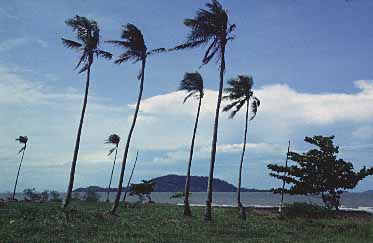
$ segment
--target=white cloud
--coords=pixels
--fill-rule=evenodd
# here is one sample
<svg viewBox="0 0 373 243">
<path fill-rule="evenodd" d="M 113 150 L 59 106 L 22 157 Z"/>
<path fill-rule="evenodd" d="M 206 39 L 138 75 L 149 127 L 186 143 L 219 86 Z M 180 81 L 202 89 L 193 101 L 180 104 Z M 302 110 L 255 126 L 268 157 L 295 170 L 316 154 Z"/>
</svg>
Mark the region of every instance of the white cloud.
<svg viewBox="0 0 373 243">
<path fill-rule="evenodd" d="M 258 112 L 258 116 L 272 117 L 279 121 L 285 121 L 289 123 L 322 125 L 340 121 L 349 121 L 356 122 L 367 121 L 373 119 L 373 109 L 370 108 L 373 106 L 373 81 L 363 80 L 353 82 L 360 91 L 354 94 L 338 93 L 312 94 L 298 92 L 285 84 L 277 84 L 265 86 L 255 90 L 256 95 L 261 99 L 261 106 Z M 181 92 L 172 92 L 162 95 L 154 96 L 143 101 L 141 107 L 141 112 L 152 114 L 167 113 L 195 115 L 196 102 L 192 102 L 182 103 L 185 93 Z M 207 90 L 202 104 L 201 115 L 214 113 L 216 102 L 217 93 L 211 90 Z M 223 102 L 223 106 L 227 103 Z"/>
<path fill-rule="evenodd" d="M 44 40 L 31 38 L 21 37 L 20 38 L 10 39 L 0 42 L 0 52 L 8 51 L 11 50 L 16 49 L 23 46 L 28 45 L 32 45 L 36 44 L 43 48 L 49 47 L 48 46 L 48 44 Z"/>
</svg>

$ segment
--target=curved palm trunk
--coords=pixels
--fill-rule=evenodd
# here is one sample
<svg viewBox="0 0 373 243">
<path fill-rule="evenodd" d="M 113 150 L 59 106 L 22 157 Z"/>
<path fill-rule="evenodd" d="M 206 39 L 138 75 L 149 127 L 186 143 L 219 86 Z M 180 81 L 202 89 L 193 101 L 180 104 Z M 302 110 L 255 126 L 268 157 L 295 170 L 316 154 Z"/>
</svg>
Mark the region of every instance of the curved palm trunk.
<svg viewBox="0 0 373 243">
<path fill-rule="evenodd" d="M 109 202 L 109 198 L 110 194 L 111 184 L 114 170 L 116 162 L 117 155 L 118 149 L 118 144 L 116 147 L 114 160 L 112 169 L 109 183 L 108 188 L 107 196 L 107 200 L 105 201 Z"/>
<path fill-rule="evenodd" d="M 198 108 L 195 123 L 194 128 L 191 145 L 189 158 L 188 167 L 185 185 L 185 189 L 184 206 L 184 216 L 192 216 L 192 215 L 189 203 L 190 185 L 190 180 L 191 168 L 193 153 L 194 149 L 195 137 L 197 129 L 200 111 L 201 103 L 202 99 L 200 96 L 199 101 Z"/>
<path fill-rule="evenodd" d="M 211 212 L 212 196 L 213 178 L 214 168 L 216 153 L 217 137 L 218 127 L 220 108 L 222 98 L 223 86 L 224 82 L 225 60 L 225 43 L 223 43 L 221 48 L 222 50 L 221 57 L 220 74 L 219 91 L 218 96 L 215 116 L 214 127 L 212 143 L 211 153 L 210 168 L 208 181 L 207 194 L 206 206 L 204 216 L 204 220 L 207 221 L 211 221 Z"/>
<path fill-rule="evenodd" d="M 85 93 L 84 97 L 82 110 L 81 115 L 76 141 L 73 157 L 70 174 L 69 182 L 66 197 L 64 201 L 63 208 L 66 208 L 70 202 L 71 198 L 74 180 L 76 166 L 78 155 L 80 143 L 80 141 L 82 129 L 87 104 L 89 87 L 90 81 L 90 74 L 91 64 L 89 64 L 87 71 L 86 82 Z"/>
<path fill-rule="evenodd" d="M 133 168 L 132 169 L 128 182 L 126 188 L 124 196 L 122 201 L 124 202 L 122 203 L 125 203 L 126 197 L 128 193 L 129 188 L 131 180 L 132 180 L 132 178 L 136 165 L 138 156 L 138 152 L 137 151 L 136 156 Z"/>
<path fill-rule="evenodd" d="M 26 148 L 26 144 L 25 147 L 23 150 L 23 151 L 21 159 L 17 173 L 16 179 L 14 187 L 13 195 L 12 196 L 12 200 L 15 200 L 16 187 L 17 187 L 19 175 L 20 171 L 24 156 Z"/>
<path fill-rule="evenodd" d="M 111 214 L 115 214 L 116 211 L 119 205 L 121 193 L 122 191 L 123 181 L 126 164 L 128 154 L 129 150 L 129 147 L 131 139 L 135 126 L 139 110 L 141 100 L 143 91 L 144 76 L 145 66 L 145 57 L 142 61 L 141 78 L 140 84 L 140 88 L 137 102 L 135 112 L 130 130 L 128 135 L 122 163 L 121 174 L 120 172 L 119 183 L 118 188 L 115 200 L 111 210 L 110 211 Z"/>
<path fill-rule="evenodd" d="M 237 204 L 239 209 L 240 217 L 242 220 L 246 220 L 246 216 L 245 207 L 242 205 L 241 200 L 241 183 L 242 171 L 244 156 L 246 148 L 247 133 L 248 121 L 248 115 L 249 103 L 249 99 L 247 102 L 246 108 L 245 125 L 244 140 L 243 144 L 243 148 L 241 156 L 239 171 L 238 181 L 237 194 Z"/>
</svg>

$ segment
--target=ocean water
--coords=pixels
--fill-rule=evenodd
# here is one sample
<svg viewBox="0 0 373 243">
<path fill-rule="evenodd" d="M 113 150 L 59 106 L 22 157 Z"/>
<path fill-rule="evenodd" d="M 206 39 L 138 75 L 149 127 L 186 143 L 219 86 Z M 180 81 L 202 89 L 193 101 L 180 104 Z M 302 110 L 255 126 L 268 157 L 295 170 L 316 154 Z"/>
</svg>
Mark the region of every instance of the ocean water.
<svg viewBox="0 0 373 243">
<path fill-rule="evenodd" d="M 246 206 L 278 206 L 282 197 L 278 194 L 274 194 L 270 192 L 241 192 L 241 201 Z M 344 193 L 341 197 L 341 203 L 342 207 L 359 209 L 357 208 L 371 208 L 373 211 L 373 193 L 364 192 L 366 193 Z M 220 206 L 236 206 L 236 192 L 215 192 L 213 195 L 213 205 Z M 169 192 L 153 192 L 151 195 L 152 200 L 158 203 L 179 204 L 183 204 L 183 198 L 171 199 L 170 197 L 175 193 Z M 284 203 L 299 202 L 306 202 L 321 205 L 323 205 L 322 201 L 319 197 L 307 196 L 296 196 L 284 195 Z M 194 205 L 204 205 L 206 198 L 206 192 L 192 192 L 190 198 L 190 203 Z M 138 201 L 138 196 L 127 196 L 127 201 L 134 202 Z M 98 193 L 101 201 L 105 201 L 108 193 Z M 110 201 L 113 201 L 115 197 L 115 193 L 113 191 L 110 195 Z M 16 198 L 23 199 L 24 195 L 21 193 L 16 194 Z M 0 193 L 0 198 L 5 198 L 10 194 Z M 64 195 L 62 192 L 61 194 L 62 198 Z M 79 193 L 83 196 L 84 196 L 84 193 Z"/>
</svg>

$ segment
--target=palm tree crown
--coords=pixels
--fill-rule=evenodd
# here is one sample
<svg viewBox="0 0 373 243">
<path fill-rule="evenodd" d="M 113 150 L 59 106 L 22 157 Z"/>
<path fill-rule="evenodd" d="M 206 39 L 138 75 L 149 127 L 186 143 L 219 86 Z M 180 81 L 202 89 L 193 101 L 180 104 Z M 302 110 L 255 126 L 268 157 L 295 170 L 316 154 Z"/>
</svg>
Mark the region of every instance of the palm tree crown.
<svg viewBox="0 0 373 243">
<path fill-rule="evenodd" d="M 247 102 L 251 102 L 251 109 L 252 115 L 250 119 L 251 121 L 256 115 L 257 109 L 260 105 L 260 100 L 254 96 L 252 88 L 253 86 L 253 78 L 250 76 L 242 75 L 238 75 L 238 77 L 230 80 L 228 82 L 229 87 L 224 90 L 227 94 L 222 98 L 233 102 L 223 108 L 224 113 L 233 109 L 230 115 L 230 118 L 233 118 L 236 114 L 243 106 Z"/>
<path fill-rule="evenodd" d="M 225 45 L 228 40 L 232 40 L 234 37 L 228 35 L 233 32 L 236 26 L 234 24 L 229 26 L 228 20 L 228 16 L 226 12 L 222 7 L 220 3 L 216 0 L 212 0 L 212 2 L 205 5 L 209 10 L 201 9 L 196 13 L 196 17 L 192 19 L 184 19 L 184 25 L 192 29 L 191 30 L 187 37 L 186 43 L 175 47 L 169 50 L 177 50 L 195 48 L 204 45 L 210 44 L 205 53 L 202 62 L 203 64 L 207 64 L 215 56 L 218 63 L 221 59 L 222 49 L 221 47 Z"/>
<path fill-rule="evenodd" d="M 112 134 L 107 138 L 109 139 L 105 140 L 105 144 L 111 144 L 115 145 L 115 147 L 111 149 L 110 150 L 108 156 L 110 156 L 115 150 L 118 146 L 120 142 L 120 136 L 116 134 Z"/>
<path fill-rule="evenodd" d="M 131 60 L 135 63 L 143 60 L 149 55 L 165 51 L 164 48 L 155 49 L 147 52 L 147 49 L 142 32 L 134 25 L 129 23 L 129 24 L 123 26 L 122 34 L 121 35 L 122 41 L 114 40 L 106 41 L 109 43 L 115 44 L 125 49 L 125 52 L 121 54 L 117 60 L 115 60 L 115 64 L 120 64 Z M 139 80 L 141 77 L 141 72 L 138 76 Z"/>
<path fill-rule="evenodd" d="M 98 26 L 96 21 L 90 20 L 85 17 L 83 17 L 76 15 L 75 17 L 65 21 L 65 24 L 71 27 L 76 33 L 76 37 L 80 42 L 75 41 L 63 38 L 62 39 L 63 44 L 67 47 L 79 51 L 81 54 L 80 60 L 76 66 L 75 69 L 79 67 L 82 63 L 85 63 L 79 72 L 80 74 L 88 69 L 89 65 L 93 63 L 94 53 L 98 57 L 103 57 L 107 59 L 112 59 L 112 54 L 108 52 L 99 49 L 99 42 L 100 36 L 99 34 L 100 30 Z"/>
<path fill-rule="evenodd" d="M 193 96 L 197 98 L 203 98 L 204 94 L 203 79 L 199 72 L 189 73 L 188 72 L 184 74 L 184 78 L 182 79 L 180 83 L 179 90 L 183 90 L 187 92 L 188 94 L 184 100 L 184 104 L 187 100 L 187 99 Z"/>
<path fill-rule="evenodd" d="M 28 137 L 26 136 L 18 136 L 20 137 L 16 138 L 16 141 L 20 142 L 19 143 L 24 145 L 19 151 L 18 153 L 20 153 L 26 149 L 26 146 L 28 141 Z"/>
</svg>

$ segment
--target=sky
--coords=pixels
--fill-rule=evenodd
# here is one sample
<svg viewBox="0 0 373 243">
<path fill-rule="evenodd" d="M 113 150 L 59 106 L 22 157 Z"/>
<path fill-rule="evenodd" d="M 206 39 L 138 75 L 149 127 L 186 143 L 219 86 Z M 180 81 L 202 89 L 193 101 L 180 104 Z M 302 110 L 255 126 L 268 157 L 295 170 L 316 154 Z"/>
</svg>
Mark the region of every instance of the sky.
<svg viewBox="0 0 373 243">
<path fill-rule="evenodd" d="M 289 138 L 292 150 L 302 152 L 312 148 L 303 141 L 305 136 L 322 135 L 335 135 L 335 143 L 340 146 L 339 157 L 354 163 L 355 169 L 373 165 L 373 24 L 373 2 L 369 0 L 313 0 L 297 0 L 235 1 L 221 0 L 222 5 L 228 11 L 230 23 L 236 24 L 235 39 L 227 45 L 225 80 L 241 74 L 253 75 L 254 81 L 254 93 L 262 101 L 256 118 L 248 124 L 248 140 L 243 172 L 243 187 L 264 189 L 280 186 L 280 182 L 268 175 L 267 163 L 284 163 Z M 197 9 L 204 7 L 205 1 L 173 1 L 117 0 L 108 2 L 95 0 L 34 1 L 0 0 L 0 155 L 0 192 L 12 191 L 20 157 L 17 153 L 21 146 L 14 141 L 20 135 L 28 135 L 29 141 L 17 189 L 33 188 L 66 191 L 84 91 L 85 76 L 73 70 L 78 60 L 78 53 L 65 48 L 61 42 L 61 37 L 75 39 L 74 33 L 63 21 L 76 15 L 86 16 L 97 21 L 101 30 L 101 48 L 117 56 L 123 51 L 103 41 L 119 39 L 123 24 L 132 23 L 142 30 L 148 48 L 171 47 L 183 42 L 189 30 L 183 24 L 183 19 L 193 17 Z M 214 62 L 199 69 L 203 55 L 203 49 L 191 50 L 150 56 L 145 71 L 144 95 L 130 150 L 127 172 L 132 168 L 136 151 L 139 150 L 139 159 L 133 178 L 134 182 L 168 174 L 185 175 L 197 104 L 197 100 L 190 100 L 183 105 L 184 92 L 176 91 L 184 73 L 198 70 L 204 78 L 206 94 L 203 100 L 192 169 L 192 175 L 208 176 L 214 113 L 217 95 L 219 71 Z M 121 160 L 138 93 L 139 83 L 136 77 L 141 65 L 129 63 L 116 65 L 111 61 L 96 59 L 92 67 L 90 91 L 75 179 L 75 188 L 92 185 L 104 187 L 108 184 L 113 158 L 107 156 L 110 147 L 103 142 L 113 132 L 122 137 L 113 185 L 117 185 Z M 215 176 L 236 184 L 243 139 L 244 115 L 242 110 L 234 119 L 229 119 L 228 114 L 222 113 L 219 128 Z M 354 191 L 373 189 L 373 176 L 360 183 Z"/>
</svg>

